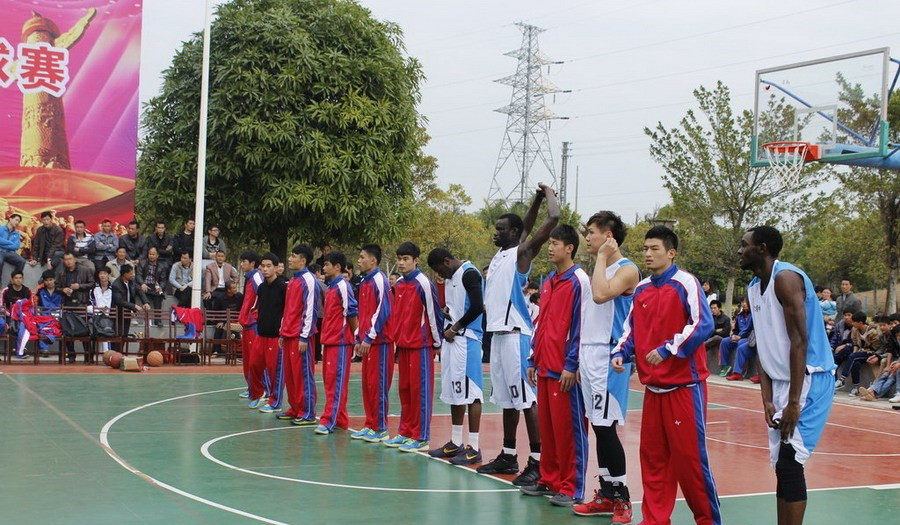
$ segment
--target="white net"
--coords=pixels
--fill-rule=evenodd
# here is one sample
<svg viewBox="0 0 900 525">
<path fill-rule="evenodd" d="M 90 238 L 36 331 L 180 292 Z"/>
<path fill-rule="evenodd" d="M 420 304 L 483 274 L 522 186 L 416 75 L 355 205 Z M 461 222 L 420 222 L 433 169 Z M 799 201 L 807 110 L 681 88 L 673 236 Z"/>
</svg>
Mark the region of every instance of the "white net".
<svg viewBox="0 0 900 525">
<path fill-rule="evenodd" d="M 762 145 L 771 170 L 782 187 L 790 187 L 798 183 L 807 159 L 807 153 L 809 149 L 809 142 L 773 142 Z"/>
</svg>

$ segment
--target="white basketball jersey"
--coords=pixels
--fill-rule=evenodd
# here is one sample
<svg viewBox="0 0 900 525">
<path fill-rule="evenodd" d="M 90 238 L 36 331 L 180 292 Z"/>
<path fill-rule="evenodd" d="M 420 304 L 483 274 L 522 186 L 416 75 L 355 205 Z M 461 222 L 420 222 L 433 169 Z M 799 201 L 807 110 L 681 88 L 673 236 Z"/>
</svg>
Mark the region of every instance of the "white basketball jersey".
<svg viewBox="0 0 900 525">
<path fill-rule="evenodd" d="M 487 332 L 506 332 L 516 330 L 525 335 L 532 335 L 533 327 L 523 290 L 528 278 L 528 274 L 522 274 L 517 271 L 517 258 L 518 246 L 504 250 L 500 250 L 493 258 L 490 264 L 486 281 L 485 304 L 487 319 Z"/>
<path fill-rule="evenodd" d="M 470 306 L 469 298 L 463 283 L 463 276 L 466 271 L 471 270 L 477 271 L 480 279 L 482 278 L 480 272 L 470 261 L 464 261 L 462 265 L 456 270 L 451 278 L 446 281 L 444 292 L 450 319 L 454 322 L 461 319 Z M 480 341 L 482 340 L 482 314 L 461 329 L 461 334 L 468 338 Z"/>
<path fill-rule="evenodd" d="M 622 295 L 602 304 L 596 304 L 593 300 L 593 296 L 590 279 L 586 286 L 582 286 L 582 317 L 581 344 L 615 344 L 623 331 L 623 325 L 632 301 L 632 295 Z M 620 268 L 628 264 L 635 265 L 632 261 L 624 257 L 607 267 L 605 272 L 607 280 L 612 279 Z"/>
</svg>

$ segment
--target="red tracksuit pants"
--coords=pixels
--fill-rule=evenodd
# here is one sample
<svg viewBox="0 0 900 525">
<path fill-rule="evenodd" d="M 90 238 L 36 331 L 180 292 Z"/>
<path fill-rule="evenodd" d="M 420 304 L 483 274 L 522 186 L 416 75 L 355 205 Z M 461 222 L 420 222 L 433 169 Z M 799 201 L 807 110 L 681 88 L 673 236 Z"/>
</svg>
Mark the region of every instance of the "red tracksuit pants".
<svg viewBox="0 0 900 525">
<path fill-rule="evenodd" d="M 353 345 L 323 345 L 323 353 L 322 368 L 326 400 L 319 423 L 331 430 L 335 427 L 346 429 L 349 427 L 349 419 L 346 406 L 347 402 L 349 379 Z"/>
<path fill-rule="evenodd" d="M 315 338 L 310 338 L 307 348 L 303 353 L 299 352 L 299 338 L 284 338 L 285 382 L 288 402 L 291 408 L 285 412 L 296 418 L 311 420 L 316 420 L 317 388 L 315 378 Z"/>
<path fill-rule="evenodd" d="M 669 525 L 679 485 L 697 524 L 702 525 L 720 525 L 721 521 L 717 491 L 708 460 L 706 444 L 706 410 L 707 388 L 705 381 L 691 386 L 678 388 L 664 393 L 655 393 L 647 389 L 644 396 L 641 426 L 640 456 L 643 490 L 642 514 L 644 525 Z"/>
<path fill-rule="evenodd" d="M 257 334 L 252 355 L 250 395 L 250 399 L 258 399 L 268 390 L 267 404 L 275 408 L 281 407 L 284 386 L 283 353 L 277 337 L 265 337 Z M 265 384 L 264 379 L 269 379 Z"/>
<path fill-rule="evenodd" d="M 391 387 L 394 368 L 394 348 L 392 343 L 385 344 L 372 344 L 370 350 L 362 360 L 362 393 L 365 412 L 365 427 L 377 431 L 387 430 L 387 420 L 389 405 L 389 392 Z"/>
<path fill-rule="evenodd" d="M 434 373 L 434 359 L 433 351 L 429 348 L 414 349 L 404 348 L 397 348 L 398 355 L 399 383 L 398 391 L 401 407 L 400 425 L 398 431 L 398 435 L 417 440 L 426 441 L 430 440 L 430 427 L 433 405 Z"/>
<path fill-rule="evenodd" d="M 253 347 L 256 335 L 255 328 L 244 327 L 241 334 L 242 367 L 243 374 L 249 388 L 251 380 L 251 367 Z"/>
<path fill-rule="evenodd" d="M 580 385 L 577 382 L 569 392 L 561 392 L 558 379 L 538 376 L 537 382 L 537 395 L 538 417 L 541 440 L 540 483 L 546 485 L 550 490 L 568 495 L 580 500 L 584 499 L 589 447 L 585 409 Z"/>
</svg>

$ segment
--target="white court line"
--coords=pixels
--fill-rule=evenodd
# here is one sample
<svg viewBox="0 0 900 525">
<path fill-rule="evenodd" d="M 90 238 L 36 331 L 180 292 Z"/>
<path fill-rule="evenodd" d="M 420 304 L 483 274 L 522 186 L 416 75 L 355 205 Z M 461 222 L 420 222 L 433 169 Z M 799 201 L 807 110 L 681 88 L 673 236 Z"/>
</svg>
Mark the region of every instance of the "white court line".
<svg viewBox="0 0 900 525">
<path fill-rule="evenodd" d="M 278 427 L 274 428 L 251 430 L 222 436 L 209 440 L 201 446 L 200 452 L 207 459 L 219 465 L 232 470 L 256 476 L 290 482 L 328 487 L 374 491 L 417 493 L 483 493 L 518 492 L 518 489 L 432 489 L 400 488 L 354 485 L 307 480 L 275 475 L 242 468 L 220 460 L 209 452 L 209 448 L 214 444 L 223 440 L 239 436 L 263 432 L 291 429 L 293 427 Z"/>
<path fill-rule="evenodd" d="M 826 452 L 814 451 L 813 454 L 817 456 L 825 455 L 826 456 L 836 456 L 859 457 L 900 457 L 900 453 L 892 454 L 867 454 L 845 453 Z M 707 436 L 707 440 L 724 444 L 744 447 L 769 451 L 769 447 L 729 441 L 713 438 Z"/>
</svg>

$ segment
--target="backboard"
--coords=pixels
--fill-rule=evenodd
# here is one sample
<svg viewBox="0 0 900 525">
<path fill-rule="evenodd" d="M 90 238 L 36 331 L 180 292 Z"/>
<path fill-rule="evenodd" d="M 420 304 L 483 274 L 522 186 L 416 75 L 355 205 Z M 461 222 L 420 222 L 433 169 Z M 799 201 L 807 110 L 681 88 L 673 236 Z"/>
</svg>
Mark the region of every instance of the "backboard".
<svg viewBox="0 0 900 525">
<path fill-rule="evenodd" d="M 810 143 L 816 161 L 900 170 L 900 153 L 895 154 L 900 145 L 890 145 L 888 137 L 887 104 L 899 76 L 898 61 L 890 58 L 889 48 L 881 48 L 759 70 L 756 74 L 754 126 L 751 148 L 752 166 L 765 167 L 770 165 L 763 145 L 771 142 L 798 141 Z"/>
</svg>

